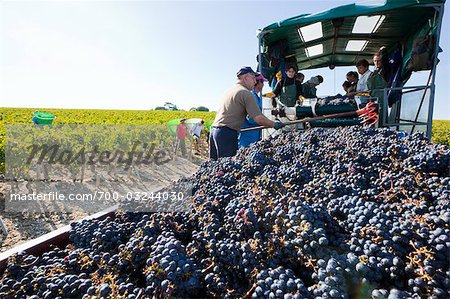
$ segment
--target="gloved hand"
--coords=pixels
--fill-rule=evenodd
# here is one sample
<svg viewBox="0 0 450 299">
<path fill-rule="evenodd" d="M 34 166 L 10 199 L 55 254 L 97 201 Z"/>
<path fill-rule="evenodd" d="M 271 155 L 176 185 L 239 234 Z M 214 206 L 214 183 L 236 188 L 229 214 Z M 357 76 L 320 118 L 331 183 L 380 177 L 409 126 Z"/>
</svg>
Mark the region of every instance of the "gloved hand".
<svg viewBox="0 0 450 299">
<path fill-rule="evenodd" d="M 280 71 L 279 70 L 276 74 L 277 81 L 281 81 L 282 77 L 282 72 Z"/>
<path fill-rule="evenodd" d="M 278 130 L 279 129 L 283 128 L 285 125 L 285 124 L 278 120 L 274 122 L 274 129 Z"/>
</svg>

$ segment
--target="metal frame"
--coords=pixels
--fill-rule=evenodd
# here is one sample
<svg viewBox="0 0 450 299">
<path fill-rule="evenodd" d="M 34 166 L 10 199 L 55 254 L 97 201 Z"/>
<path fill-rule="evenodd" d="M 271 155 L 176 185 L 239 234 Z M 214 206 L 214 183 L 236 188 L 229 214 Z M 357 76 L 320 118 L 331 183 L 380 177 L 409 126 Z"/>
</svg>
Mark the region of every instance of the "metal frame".
<svg viewBox="0 0 450 299">
<path fill-rule="evenodd" d="M 383 89 L 384 93 L 381 110 L 379 126 L 386 127 L 395 127 L 399 130 L 399 126 L 407 126 L 426 125 L 428 130 L 428 126 L 431 126 L 432 119 L 427 118 L 427 122 L 419 122 L 415 120 L 406 120 L 400 118 L 401 107 L 400 106 L 397 112 L 399 113 L 395 116 L 395 122 L 389 122 L 388 117 L 388 91 L 393 90 L 398 90 L 402 91 L 402 95 L 405 94 L 422 90 L 424 90 L 424 95 L 428 89 L 432 89 L 430 85 L 423 85 L 419 86 L 408 86 L 392 88 L 387 88 Z M 419 113 L 422 105 L 423 99 L 422 100 L 418 111 Z M 430 102 L 429 109 L 431 105 L 431 94 L 430 96 Z M 402 102 L 402 99 L 399 101 Z"/>
<path fill-rule="evenodd" d="M 427 130 L 426 134 L 428 139 L 431 139 L 432 131 L 432 122 L 434 107 L 435 84 L 435 79 L 436 69 L 438 61 L 439 45 L 441 30 L 442 23 L 444 10 L 444 3 L 434 6 L 438 14 L 438 24 L 435 45 L 434 61 L 432 69 L 431 91 L 429 107 L 428 116 L 428 121 Z"/>
<path fill-rule="evenodd" d="M 439 45 L 444 9 L 444 4 L 429 5 L 434 8 L 438 15 L 437 21 L 438 23 L 435 40 L 435 48 L 433 65 L 430 71 L 429 79 L 427 85 L 419 86 L 406 86 L 395 88 L 384 88 L 384 99 L 382 105 L 379 126 L 394 127 L 398 130 L 400 126 L 411 126 L 411 133 L 413 133 L 415 128 L 417 125 L 426 126 L 426 135 L 428 139 L 431 139 L 432 131 L 432 124 L 434 107 L 435 85 L 435 81 L 438 59 Z M 402 94 L 423 90 L 423 95 L 416 113 L 416 120 L 405 120 L 400 118 L 402 99 L 400 99 L 397 113 L 393 122 L 388 122 L 388 107 L 387 96 L 389 90 L 400 90 Z M 422 107 L 422 106 L 429 88 L 430 92 L 427 117 L 426 122 L 422 122 L 416 121 Z"/>
<path fill-rule="evenodd" d="M 437 14 L 436 20 L 437 24 L 435 40 L 435 46 L 434 59 L 430 74 L 431 82 L 426 85 L 420 86 L 406 86 L 394 88 L 384 88 L 384 99 L 381 104 L 380 109 L 381 107 L 379 126 L 392 127 L 396 127 L 398 131 L 400 126 L 412 126 L 411 134 L 416 125 L 426 126 L 426 135 L 428 139 L 431 139 L 433 114 L 434 108 L 435 84 L 435 78 L 438 60 L 439 46 L 444 10 L 444 3 L 437 4 L 431 4 L 423 6 L 425 7 L 433 7 Z M 387 95 L 389 90 L 402 90 L 402 95 L 411 92 L 422 90 L 424 90 L 424 95 L 417 111 L 416 115 L 419 115 L 427 90 L 430 89 L 429 103 L 428 108 L 427 118 L 426 122 L 419 122 L 416 120 L 405 120 L 400 118 L 402 99 L 399 100 L 397 114 L 394 122 L 388 122 L 388 110 Z M 260 30 L 257 35 L 258 39 L 258 56 L 260 60 L 262 59 L 261 54 L 262 39 L 265 34 L 269 32 Z M 259 65 L 262 69 L 262 61 L 259 61 Z"/>
<path fill-rule="evenodd" d="M 438 24 L 436 32 L 435 43 L 435 48 L 433 65 L 430 71 L 429 79 L 427 85 L 419 86 L 406 86 L 395 88 L 384 88 L 384 99 L 382 105 L 381 115 L 379 125 L 389 127 L 395 127 L 398 131 L 400 126 L 411 126 L 411 133 L 413 133 L 415 128 L 417 125 L 426 126 L 426 135 L 428 139 L 431 139 L 432 131 L 432 124 L 434 108 L 435 82 L 438 59 L 440 35 L 444 10 L 444 4 L 437 5 L 432 5 L 435 9 L 438 15 L 437 24 Z M 398 110 L 394 122 L 388 122 L 388 107 L 387 96 L 389 90 L 400 90 L 404 94 L 421 90 L 423 90 L 423 95 L 420 104 L 416 113 L 416 120 L 405 120 L 400 118 L 402 99 L 399 102 Z M 427 117 L 426 122 L 418 122 L 417 119 L 423 104 L 428 88 L 430 92 Z"/>
</svg>

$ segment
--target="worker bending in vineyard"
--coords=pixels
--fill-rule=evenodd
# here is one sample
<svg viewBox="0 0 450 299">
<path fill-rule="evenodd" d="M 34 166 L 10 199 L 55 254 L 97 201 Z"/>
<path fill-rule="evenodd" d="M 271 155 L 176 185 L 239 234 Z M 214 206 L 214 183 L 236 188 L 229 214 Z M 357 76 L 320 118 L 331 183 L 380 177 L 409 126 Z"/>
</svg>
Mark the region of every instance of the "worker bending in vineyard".
<svg viewBox="0 0 450 299">
<path fill-rule="evenodd" d="M 194 146 L 194 154 L 196 155 L 200 155 L 201 136 L 201 133 L 204 129 L 204 120 L 202 120 L 199 122 L 194 124 L 194 125 L 192 128 L 192 134 Z"/>
<path fill-rule="evenodd" d="M 254 119 L 256 123 L 262 126 L 280 129 L 285 125 L 279 121 L 272 121 L 263 115 L 254 98 L 251 92 L 256 83 L 256 78 L 259 74 L 255 73 L 250 67 L 243 67 L 237 73 L 237 81 L 235 85 L 226 92 L 219 105 L 215 119 L 211 127 L 210 138 L 210 157 L 213 161 L 219 159 L 217 158 L 234 156 L 238 148 L 238 135 L 247 114 Z"/>
</svg>

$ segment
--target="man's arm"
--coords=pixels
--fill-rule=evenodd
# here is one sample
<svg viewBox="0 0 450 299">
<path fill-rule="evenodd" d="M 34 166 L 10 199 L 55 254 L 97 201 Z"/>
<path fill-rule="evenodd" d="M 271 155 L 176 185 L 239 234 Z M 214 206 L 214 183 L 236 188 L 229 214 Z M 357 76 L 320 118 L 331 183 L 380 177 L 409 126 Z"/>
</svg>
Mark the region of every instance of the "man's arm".
<svg viewBox="0 0 450 299">
<path fill-rule="evenodd" d="M 299 97 L 302 96 L 303 96 L 303 88 L 302 83 L 301 83 L 296 80 L 295 84 L 296 84 L 297 95 L 295 96 L 297 96 L 296 100 L 299 100 Z"/>
<path fill-rule="evenodd" d="M 274 121 L 272 121 L 265 116 L 261 114 L 257 116 L 254 119 L 259 125 L 269 127 L 274 127 Z"/>
<path fill-rule="evenodd" d="M 272 121 L 262 114 L 261 110 L 258 106 L 256 102 L 251 94 L 250 94 L 244 98 L 245 107 L 248 114 L 251 117 L 260 125 L 273 128 L 278 129 L 282 128 L 285 125 L 279 121 L 275 121 L 277 122 Z"/>
<path fill-rule="evenodd" d="M 274 96 L 279 96 L 281 93 L 283 83 L 282 83 L 284 79 L 283 79 L 279 81 L 278 81 L 275 86 L 272 92 L 276 95 Z"/>
</svg>

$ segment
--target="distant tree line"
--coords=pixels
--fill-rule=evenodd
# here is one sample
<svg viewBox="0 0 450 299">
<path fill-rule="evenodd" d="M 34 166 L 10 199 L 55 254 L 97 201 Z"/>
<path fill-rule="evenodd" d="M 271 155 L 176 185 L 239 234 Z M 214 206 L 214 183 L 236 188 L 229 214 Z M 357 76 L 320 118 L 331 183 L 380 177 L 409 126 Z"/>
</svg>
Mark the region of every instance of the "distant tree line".
<svg viewBox="0 0 450 299">
<path fill-rule="evenodd" d="M 177 111 L 179 110 L 175 104 L 168 102 L 164 102 L 166 103 L 162 106 L 159 106 L 154 109 L 156 110 L 162 110 Z M 193 107 L 188 111 L 194 111 L 209 112 L 209 110 L 207 107 L 201 106 L 197 106 L 199 107 Z"/>
</svg>

